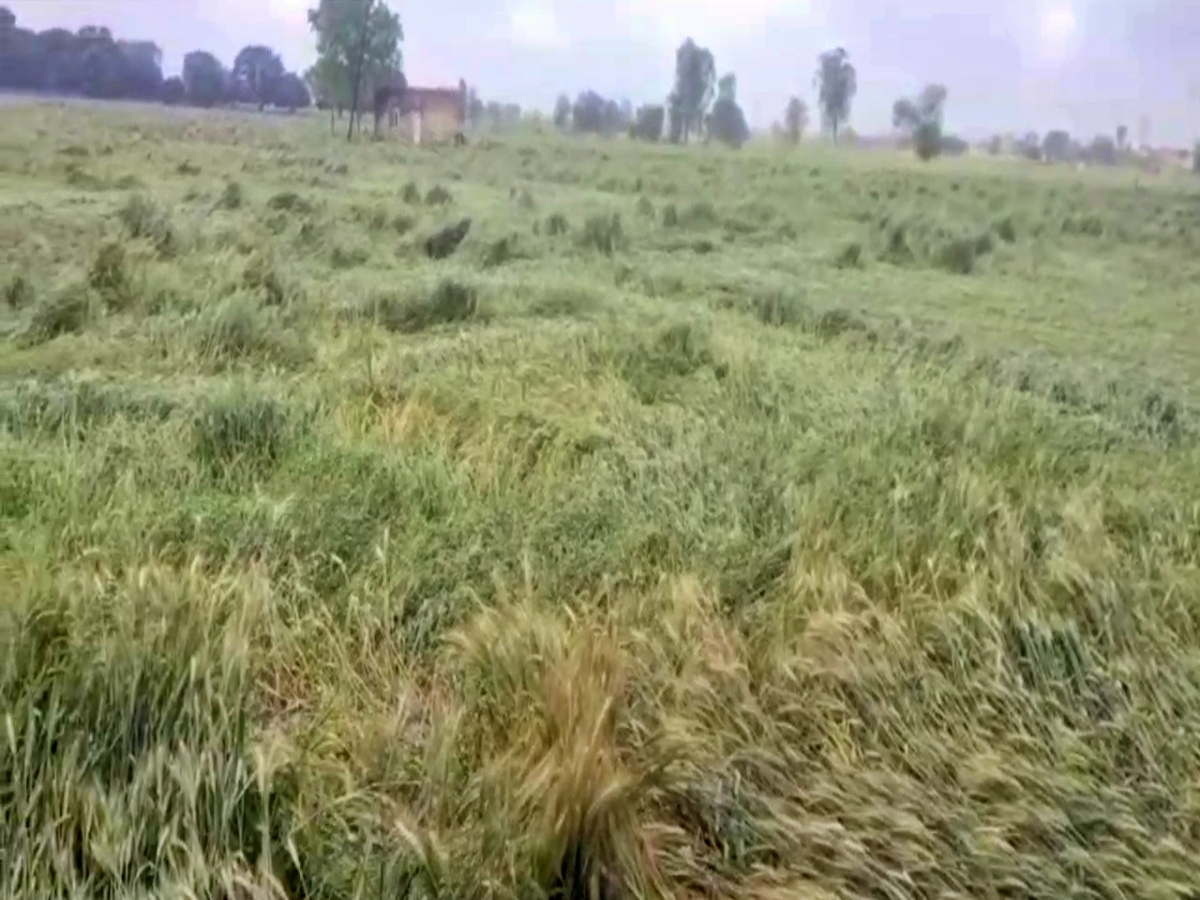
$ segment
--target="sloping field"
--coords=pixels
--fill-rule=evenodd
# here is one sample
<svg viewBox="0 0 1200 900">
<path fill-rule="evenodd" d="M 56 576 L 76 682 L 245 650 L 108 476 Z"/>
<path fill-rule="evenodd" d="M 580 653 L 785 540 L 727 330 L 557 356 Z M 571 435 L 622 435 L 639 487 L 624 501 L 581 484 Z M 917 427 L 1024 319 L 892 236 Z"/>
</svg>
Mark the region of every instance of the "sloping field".
<svg viewBox="0 0 1200 900">
<path fill-rule="evenodd" d="M 1195 898 L 1200 896 L 1200 245 L 1200 192 L 1190 183 L 981 160 L 918 162 L 883 154 L 750 147 L 740 153 L 534 137 L 443 149 L 335 142 L 322 118 L 272 119 L 43 104 L 5 107 L 0 159 L 0 889 L 3 897 L 562 898 Z M 434 230 L 470 217 L 466 239 L 442 261 L 425 254 Z"/>
</svg>

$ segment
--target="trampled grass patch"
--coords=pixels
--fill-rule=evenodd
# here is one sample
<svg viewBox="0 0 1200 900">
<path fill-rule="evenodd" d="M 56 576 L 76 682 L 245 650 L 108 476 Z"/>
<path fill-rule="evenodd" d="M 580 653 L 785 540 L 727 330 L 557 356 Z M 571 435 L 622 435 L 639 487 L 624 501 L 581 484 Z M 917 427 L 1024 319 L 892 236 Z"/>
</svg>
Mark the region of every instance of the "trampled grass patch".
<svg viewBox="0 0 1200 900">
<path fill-rule="evenodd" d="M 1192 183 L 967 157 L 919 164 L 908 155 L 752 142 L 739 152 L 528 134 L 398 152 L 393 136 L 345 146 L 324 118 L 77 106 L 68 121 L 53 106 L 6 105 L 10 183 L 32 198 L 0 209 L 0 469 L 0 892 L 4 897 L 762 897 L 1192 897 L 1200 883 L 1200 552 L 1196 196 Z"/>
</svg>

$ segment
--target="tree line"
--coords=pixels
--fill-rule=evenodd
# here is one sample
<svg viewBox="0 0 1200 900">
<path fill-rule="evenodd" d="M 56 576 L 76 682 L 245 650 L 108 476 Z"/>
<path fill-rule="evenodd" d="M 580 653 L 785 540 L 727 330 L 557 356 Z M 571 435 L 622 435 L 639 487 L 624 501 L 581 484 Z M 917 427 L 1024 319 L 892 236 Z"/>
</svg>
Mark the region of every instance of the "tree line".
<svg viewBox="0 0 1200 900">
<path fill-rule="evenodd" d="M 311 103 L 307 87 L 299 75 L 286 71 L 279 56 L 267 46 L 253 45 L 242 49 L 229 69 L 208 51 L 196 50 L 185 56 L 181 75 L 167 78 L 162 73 L 162 51 L 154 42 L 117 39 L 107 27 L 91 25 L 73 32 L 62 27 L 38 31 L 21 27 L 11 9 L 0 5 L 0 89 L 27 91 L 101 99 L 123 99 L 204 106 L 241 102 L 295 109 Z"/>
<path fill-rule="evenodd" d="M 628 100 L 617 101 L 586 89 L 573 102 L 566 94 L 558 96 L 552 119 L 558 130 L 609 135 L 626 133 L 633 139 L 652 142 L 688 143 L 695 139 L 717 141 L 736 148 L 747 142 L 751 133 L 738 99 L 736 73 L 719 74 L 713 53 L 689 37 L 676 49 L 674 86 L 664 103 L 642 105 L 635 110 Z M 814 81 L 819 97 L 822 124 L 837 141 L 839 130 L 849 119 L 851 103 L 857 91 L 857 75 L 846 50 L 839 48 L 820 55 Z M 808 105 L 797 96 L 791 97 L 783 113 L 787 139 L 798 144 L 809 123 Z"/>
</svg>

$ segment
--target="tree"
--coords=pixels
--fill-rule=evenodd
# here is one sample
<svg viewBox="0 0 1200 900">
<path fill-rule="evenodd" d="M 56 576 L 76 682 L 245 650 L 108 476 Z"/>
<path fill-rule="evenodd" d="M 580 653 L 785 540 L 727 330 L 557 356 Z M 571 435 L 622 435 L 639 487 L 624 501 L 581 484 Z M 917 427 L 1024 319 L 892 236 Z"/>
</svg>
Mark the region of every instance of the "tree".
<svg viewBox="0 0 1200 900">
<path fill-rule="evenodd" d="M 1030 131 L 1017 144 L 1019 152 L 1028 159 L 1039 162 L 1042 158 L 1041 142 L 1037 133 Z"/>
<path fill-rule="evenodd" d="M 722 77 L 718 84 L 717 98 L 709 118 L 709 134 L 731 147 L 739 148 L 748 140 L 750 133 L 744 114 L 736 99 L 736 76 L 731 73 Z"/>
<path fill-rule="evenodd" d="M 472 128 L 478 128 L 481 124 L 484 117 L 485 105 L 479 96 L 476 88 L 472 87 L 468 91 L 466 106 L 466 113 L 468 121 Z"/>
<path fill-rule="evenodd" d="M 818 91 L 823 126 L 831 131 L 836 144 L 840 125 L 849 120 L 852 102 L 857 92 L 857 77 L 855 67 L 850 63 L 848 51 L 840 47 L 821 54 L 814 83 Z"/>
<path fill-rule="evenodd" d="M 381 0 L 319 0 L 318 8 L 308 10 L 309 27 L 316 33 L 318 60 L 308 74 L 327 92 L 335 98 L 335 105 L 343 105 L 347 99 L 351 112 L 347 140 L 351 139 L 365 83 L 380 85 L 402 69 L 400 46 L 403 36 L 399 17 Z"/>
<path fill-rule="evenodd" d="M 788 140 L 794 145 L 798 145 L 808 125 L 809 121 L 808 108 L 804 101 L 798 97 L 792 96 L 789 100 L 784 113 L 784 127 Z"/>
<path fill-rule="evenodd" d="M 556 128 L 560 131 L 566 131 L 569 127 L 571 123 L 572 113 L 572 105 L 570 100 L 565 94 L 561 94 L 557 99 L 553 114 L 553 121 Z"/>
<path fill-rule="evenodd" d="M 1117 127 L 1116 136 L 1117 147 L 1122 153 L 1127 149 L 1128 135 L 1129 130 L 1127 126 L 1122 124 Z"/>
<path fill-rule="evenodd" d="M 712 101 L 716 75 L 715 61 L 711 52 L 706 48 L 700 48 L 690 36 L 676 51 L 676 80 L 670 103 L 672 124 L 671 129 L 673 140 L 681 140 L 686 143 L 693 132 L 700 132 L 708 109 Z"/>
<path fill-rule="evenodd" d="M 1042 155 L 1047 161 L 1060 162 L 1069 160 L 1072 155 L 1071 151 L 1072 141 L 1068 132 L 1061 130 L 1054 130 L 1046 134 L 1042 146 Z"/>
<path fill-rule="evenodd" d="M 178 76 L 173 76 L 164 81 L 160 93 L 160 98 L 163 103 L 169 105 L 182 105 L 187 99 L 187 92 L 182 78 Z"/>
<path fill-rule="evenodd" d="M 278 84 L 285 74 L 284 66 L 278 54 L 268 47 L 261 45 L 251 45 L 243 48 L 237 55 L 234 61 L 232 74 L 253 101 L 258 103 L 260 110 L 274 98 Z"/>
<path fill-rule="evenodd" d="M 614 110 L 609 107 L 610 102 L 593 90 L 587 90 L 580 93 L 570 110 L 569 118 L 577 132 L 599 134 L 606 133 L 610 126 Z M 556 122 L 559 115 L 556 109 Z"/>
<path fill-rule="evenodd" d="M 893 126 L 909 134 L 919 158 L 927 161 L 940 154 L 943 148 L 942 128 L 945 104 L 948 93 L 946 88 L 939 84 L 932 84 L 925 87 L 916 99 L 903 98 L 896 101 L 893 107 Z"/>
<path fill-rule="evenodd" d="M 303 109 L 308 108 L 312 102 L 308 88 L 303 79 L 295 73 L 285 72 L 274 84 L 273 92 L 268 99 L 275 106 L 290 110 Z"/>
<path fill-rule="evenodd" d="M 644 105 L 636 111 L 634 122 L 629 127 L 630 136 L 635 139 L 650 142 L 658 142 L 662 138 L 666 112 L 664 105 Z"/>
<path fill-rule="evenodd" d="M 1117 165 L 1117 145 L 1113 138 L 1107 135 L 1096 135 L 1086 152 L 1086 156 L 1091 162 L 1101 165 Z"/>
<path fill-rule="evenodd" d="M 685 116 L 682 107 L 680 98 L 674 92 L 668 97 L 667 108 L 668 130 L 668 140 L 675 144 L 680 143 L 683 138 L 684 130 L 684 120 Z"/>
<path fill-rule="evenodd" d="M 184 56 L 182 71 L 182 77 L 188 101 L 195 106 L 211 107 L 222 101 L 224 89 L 224 68 L 214 55 L 206 51 L 192 51 Z"/>
<path fill-rule="evenodd" d="M 1194 173 L 1200 174 L 1200 142 L 1197 142 L 1193 150 L 1192 161 L 1192 168 Z"/>
</svg>

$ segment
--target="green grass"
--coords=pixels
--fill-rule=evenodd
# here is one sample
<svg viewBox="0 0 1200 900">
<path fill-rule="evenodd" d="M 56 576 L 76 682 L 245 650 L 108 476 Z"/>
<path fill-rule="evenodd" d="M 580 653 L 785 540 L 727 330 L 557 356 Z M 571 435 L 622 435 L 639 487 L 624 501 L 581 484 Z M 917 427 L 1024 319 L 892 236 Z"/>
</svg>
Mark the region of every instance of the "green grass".
<svg viewBox="0 0 1200 900">
<path fill-rule="evenodd" d="M 906 156 L 750 146 L 739 153 L 529 136 L 447 149 L 335 142 L 319 119 L 10 105 L 0 163 L 0 497 L 0 897 L 558 898 L 641 897 L 1195 897 L 1200 889 L 1200 471 L 1195 393 L 1200 381 L 1200 194 L 1191 183 L 964 158 L 920 165 Z M 473 226 L 453 256 L 434 262 L 423 248 L 432 231 L 469 217 Z"/>
</svg>

